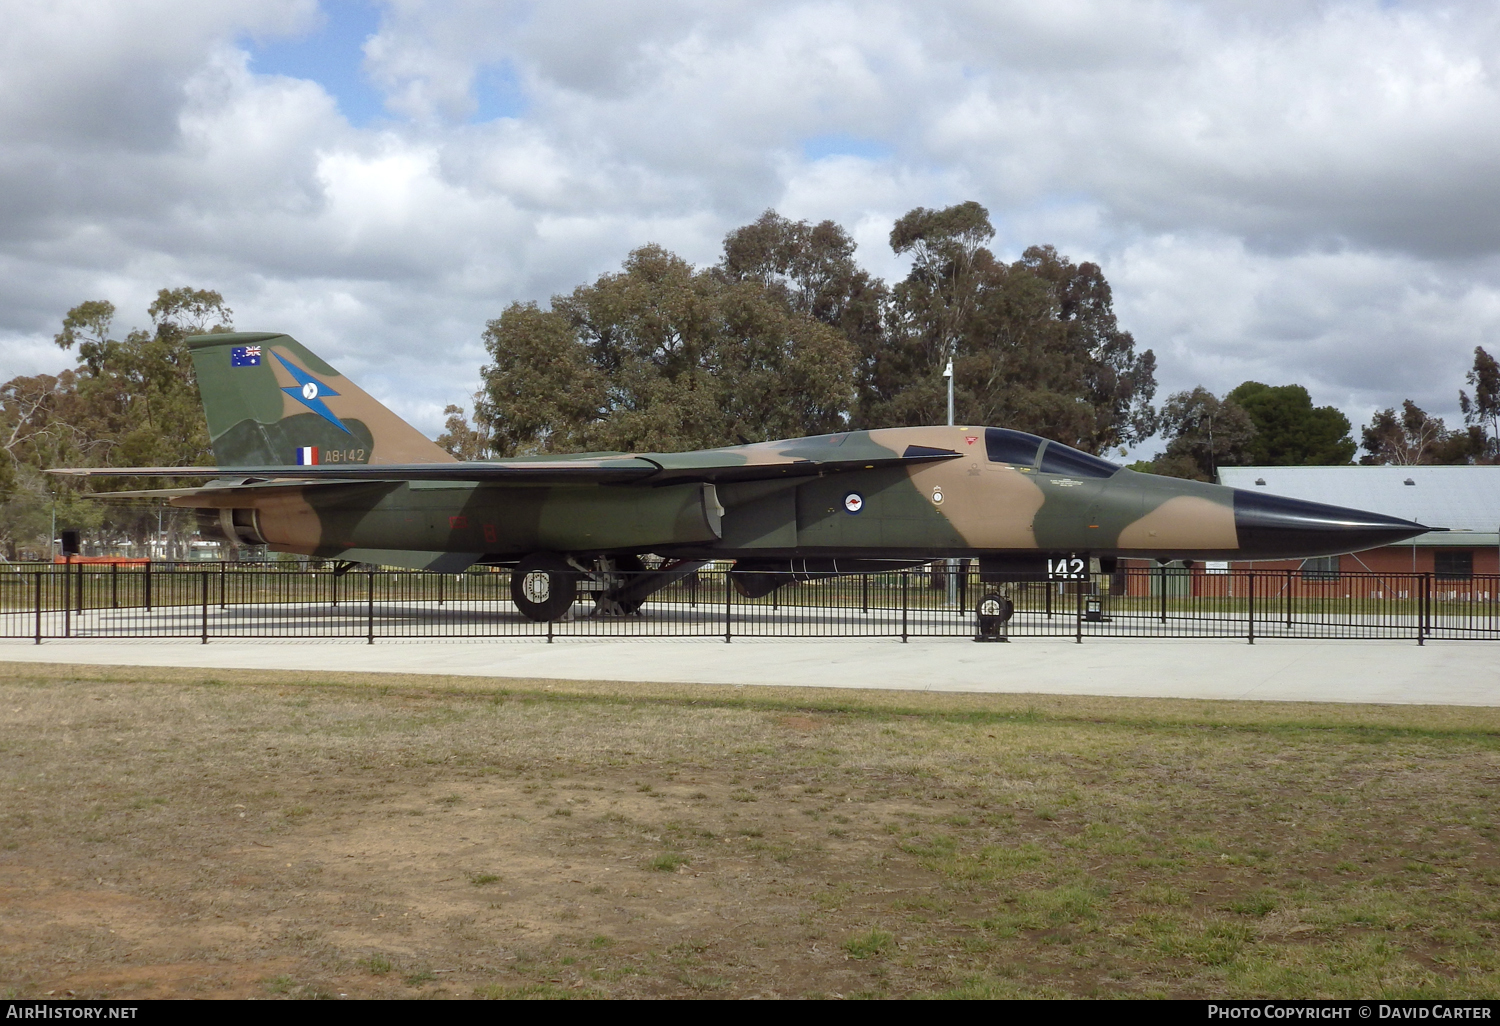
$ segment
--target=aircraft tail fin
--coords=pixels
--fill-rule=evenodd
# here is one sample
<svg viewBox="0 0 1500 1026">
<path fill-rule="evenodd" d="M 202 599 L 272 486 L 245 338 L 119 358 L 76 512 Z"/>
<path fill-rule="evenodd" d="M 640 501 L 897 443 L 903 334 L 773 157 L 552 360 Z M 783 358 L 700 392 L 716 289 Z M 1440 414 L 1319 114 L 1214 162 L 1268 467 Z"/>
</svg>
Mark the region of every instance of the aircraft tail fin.
<svg viewBox="0 0 1500 1026">
<path fill-rule="evenodd" d="M 192 337 L 188 340 L 217 464 L 222 467 L 318 465 L 340 463 L 376 464 L 456 462 L 453 457 L 291 337 L 280 333 L 223 333 Z"/>
</svg>

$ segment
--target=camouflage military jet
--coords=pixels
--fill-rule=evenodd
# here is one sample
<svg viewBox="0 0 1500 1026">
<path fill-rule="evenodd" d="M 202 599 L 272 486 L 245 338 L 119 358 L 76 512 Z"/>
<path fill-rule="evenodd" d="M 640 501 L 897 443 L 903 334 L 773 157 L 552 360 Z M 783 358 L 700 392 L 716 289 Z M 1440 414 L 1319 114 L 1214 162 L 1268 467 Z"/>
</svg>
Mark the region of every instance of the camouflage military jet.
<svg viewBox="0 0 1500 1026">
<path fill-rule="evenodd" d="M 1034 434 L 993 427 L 920 427 L 859 431 L 682 453 L 600 453 L 460 463 L 288 335 L 239 333 L 189 338 L 218 467 L 58 470 L 81 475 L 214 477 L 207 485 L 148 493 L 211 517 L 233 541 L 328 559 L 455 573 L 476 563 L 515 567 L 511 587 L 518 609 L 533 620 L 557 619 L 571 608 L 581 587 L 595 593 L 602 612 L 632 612 L 649 593 L 715 560 L 734 561 L 731 578 L 742 593 L 755 598 L 794 580 L 893 569 L 943 557 L 977 558 L 982 579 L 1001 581 L 1080 579 L 1096 558 L 1107 572 L 1117 558 L 1250 560 L 1344 553 L 1413 537 L 1429 528 L 1392 517 L 1135 472 Z M 638 574 L 644 553 L 666 558 L 660 573 Z"/>
</svg>

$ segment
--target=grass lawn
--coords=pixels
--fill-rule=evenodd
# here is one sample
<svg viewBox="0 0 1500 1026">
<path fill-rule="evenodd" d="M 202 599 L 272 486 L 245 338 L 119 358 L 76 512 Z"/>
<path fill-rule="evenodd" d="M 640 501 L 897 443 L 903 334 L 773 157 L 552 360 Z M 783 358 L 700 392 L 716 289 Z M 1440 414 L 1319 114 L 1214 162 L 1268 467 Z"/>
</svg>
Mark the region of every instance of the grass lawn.
<svg viewBox="0 0 1500 1026">
<path fill-rule="evenodd" d="M 895 693 L 238 671 L 163 670 L 0 664 L 0 997 L 200 997 L 1067 996 L 1494 997 L 1500 994 L 1500 859 L 1495 850 L 1500 789 L 1500 710 Z"/>
</svg>

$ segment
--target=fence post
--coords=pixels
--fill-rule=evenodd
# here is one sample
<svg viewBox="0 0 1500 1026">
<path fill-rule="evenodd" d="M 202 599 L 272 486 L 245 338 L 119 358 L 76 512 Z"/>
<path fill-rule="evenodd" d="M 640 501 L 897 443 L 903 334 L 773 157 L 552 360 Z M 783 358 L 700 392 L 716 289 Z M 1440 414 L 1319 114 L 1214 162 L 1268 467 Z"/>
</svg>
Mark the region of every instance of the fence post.
<svg viewBox="0 0 1500 1026">
<path fill-rule="evenodd" d="M 1286 587 L 1285 610 L 1286 626 L 1289 632 L 1292 626 L 1292 602 L 1293 576 L 1294 572 L 1289 568 L 1286 572 Z"/>
<path fill-rule="evenodd" d="M 199 574 L 200 582 L 201 618 L 200 617 L 201 644 L 207 644 L 208 636 L 208 625 L 209 573 L 205 571 Z"/>
<path fill-rule="evenodd" d="M 227 562 L 221 559 L 220 562 L 220 609 L 227 609 Z"/>
<path fill-rule="evenodd" d="M 728 570 L 723 572 L 723 578 L 725 590 L 725 643 L 731 643 L 731 614 L 733 590 Z"/>
<path fill-rule="evenodd" d="M 861 589 L 862 605 L 861 610 L 862 614 L 867 614 L 869 607 L 869 574 L 861 574 Z"/>
<path fill-rule="evenodd" d="M 72 607 L 71 584 L 71 566 L 65 564 L 63 577 L 64 637 L 67 638 L 71 636 L 71 619 Z"/>
<path fill-rule="evenodd" d="M 42 638 L 42 571 L 38 570 L 35 573 L 35 644 L 40 646 Z"/>
<path fill-rule="evenodd" d="M 373 625 L 374 595 L 374 579 L 375 569 L 373 565 L 367 572 L 367 644 L 373 645 L 374 636 Z"/>
<path fill-rule="evenodd" d="M 144 607 L 147 612 L 152 611 L 152 562 L 148 559 L 145 565 L 144 590 Z"/>
<path fill-rule="evenodd" d="M 81 615 L 84 611 L 85 607 L 84 586 L 85 588 L 84 566 L 81 562 L 77 564 L 76 579 L 76 611 Z"/>
<path fill-rule="evenodd" d="M 1166 565 L 1158 563 L 1158 568 L 1160 583 L 1160 622 L 1164 625 L 1167 621 L 1167 596 L 1168 584 L 1166 570 Z"/>
<path fill-rule="evenodd" d="M 1428 631 L 1429 621 L 1430 589 L 1430 575 L 1425 573 L 1421 577 L 1421 585 L 1419 603 L 1418 628 L 1418 644 L 1422 647 L 1425 643 L 1425 637 Z"/>
<path fill-rule="evenodd" d="M 901 637 L 902 643 L 907 643 L 908 639 L 909 582 L 910 578 L 910 571 L 905 569 L 902 573 L 902 632 Z"/>
<path fill-rule="evenodd" d="M 444 604 L 445 598 L 444 592 L 445 586 L 445 576 L 439 574 L 437 584 L 438 592 L 437 599 L 437 603 L 440 607 Z"/>
<path fill-rule="evenodd" d="M 1084 591 L 1081 581 L 1075 585 L 1076 589 L 1075 618 L 1075 644 L 1081 644 L 1083 629 L 1084 597 Z"/>
<path fill-rule="evenodd" d="M 111 588 L 112 608 L 119 608 L 118 593 L 118 563 L 111 563 Z"/>
<path fill-rule="evenodd" d="M 1248 572 L 1248 643 L 1252 645 L 1255 643 L 1255 587 L 1256 577 L 1253 570 Z"/>
</svg>

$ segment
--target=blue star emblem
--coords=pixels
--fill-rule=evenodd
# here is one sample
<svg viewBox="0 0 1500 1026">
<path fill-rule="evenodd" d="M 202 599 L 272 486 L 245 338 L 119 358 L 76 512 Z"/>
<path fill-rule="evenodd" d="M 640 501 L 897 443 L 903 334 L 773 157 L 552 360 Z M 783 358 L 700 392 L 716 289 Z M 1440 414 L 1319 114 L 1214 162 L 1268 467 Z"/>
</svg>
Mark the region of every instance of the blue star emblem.
<svg viewBox="0 0 1500 1026">
<path fill-rule="evenodd" d="M 322 383 L 305 371 L 289 362 L 278 353 L 272 353 L 299 384 L 293 387 L 284 387 L 282 390 L 296 399 L 311 410 L 346 433 L 353 434 L 332 412 L 323 401 L 323 397 L 328 396 L 337 397 L 338 393 Z"/>
</svg>

